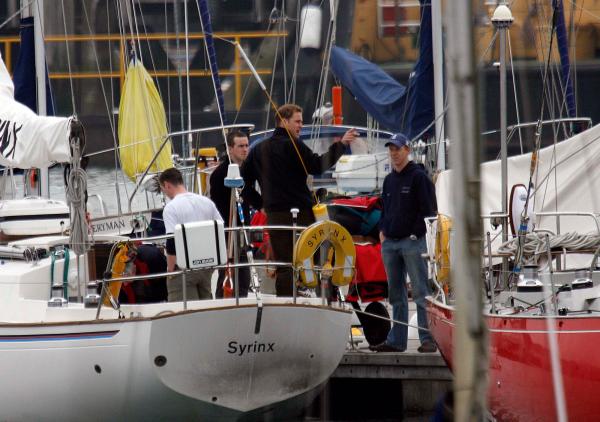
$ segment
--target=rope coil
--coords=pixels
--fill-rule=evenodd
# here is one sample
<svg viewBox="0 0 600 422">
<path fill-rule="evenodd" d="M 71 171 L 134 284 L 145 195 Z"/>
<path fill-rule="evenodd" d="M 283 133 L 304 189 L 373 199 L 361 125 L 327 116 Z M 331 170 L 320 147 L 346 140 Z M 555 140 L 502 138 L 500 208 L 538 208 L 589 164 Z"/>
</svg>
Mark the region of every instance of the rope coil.
<svg viewBox="0 0 600 422">
<path fill-rule="evenodd" d="M 70 248 L 78 255 L 83 255 L 90 247 L 88 228 L 86 217 L 86 209 L 87 175 L 85 171 L 81 166 L 81 158 L 83 149 L 85 145 L 85 137 L 81 123 L 73 118 L 71 125 L 72 131 L 70 141 L 72 157 L 71 160 L 71 169 L 68 175 L 68 182 L 66 188 L 66 196 L 70 209 L 71 218 L 70 225 Z"/>
<path fill-rule="evenodd" d="M 538 256 L 542 255 L 547 253 L 548 249 L 553 250 L 581 251 L 588 250 L 597 250 L 600 246 L 600 235 L 596 234 L 582 234 L 571 232 L 550 237 L 543 233 L 536 232 L 527 234 L 522 237 L 518 237 L 504 243 L 498 248 L 498 252 L 504 254 L 516 254 L 521 247 L 522 255 L 526 264 L 535 263 Z"/>
</svg>

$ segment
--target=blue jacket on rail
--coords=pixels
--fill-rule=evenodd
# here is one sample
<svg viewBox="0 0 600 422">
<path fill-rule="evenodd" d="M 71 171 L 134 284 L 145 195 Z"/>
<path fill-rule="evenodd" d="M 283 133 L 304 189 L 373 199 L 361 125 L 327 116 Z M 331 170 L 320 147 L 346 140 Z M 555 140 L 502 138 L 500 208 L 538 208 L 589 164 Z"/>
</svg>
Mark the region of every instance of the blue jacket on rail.
<svg viewBox="0 0 600 422">
<path fill-rule="evenodd" d="M 382 193 L 383 211 L 380 223 L 380 229 L 386 238 L 395 239 L 401 239 L 414 235 L 421 238 L 426 232 L 424 218 L 437 215 L 437 204 L 434 185 L 422 167 L 411 161 L 400 172 L 392 171 L 384 180 Z"/>
</svg>

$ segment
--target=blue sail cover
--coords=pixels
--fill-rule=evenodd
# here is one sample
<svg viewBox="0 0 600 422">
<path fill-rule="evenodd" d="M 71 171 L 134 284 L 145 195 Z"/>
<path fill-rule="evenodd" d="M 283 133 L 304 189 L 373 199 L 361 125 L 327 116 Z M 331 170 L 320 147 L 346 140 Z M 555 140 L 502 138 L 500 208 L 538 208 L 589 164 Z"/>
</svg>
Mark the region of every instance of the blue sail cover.
<svg viewBox="0 0 600 422">
<path fill-rule="evenodd" d="M 394 132 L 402 132 L 411 138 L 415 137 L 434 121 L 433 64 L 432 51 L 431 16 L 430 0 L 421 0 L 421 18 L 419 48 L 419 58 L 408 81 L 408 88 L 402 85 L 385 72 L 378 66 L 344 49 L 337 47 L 333 47 L 330 60 L 332 72 L 353 95 L 362 107 L 385 128 Z M 434 132 L 431 127 L 428 132 Z"/>
<path fill-rule="evenodd" d="M 15 100 L 25 105 L 37 113 L 37 90 L 36 77 L 35 54 L 34 27 L 33 17 L 21 18 L 20 33 L 20 48 L 13 74 L 13 82 L 15 86 Z M 50 116 L 54 115 L 54 110 L 49 81 L 48 76 L 46 71 L 46 114 Z"/>
</svg>

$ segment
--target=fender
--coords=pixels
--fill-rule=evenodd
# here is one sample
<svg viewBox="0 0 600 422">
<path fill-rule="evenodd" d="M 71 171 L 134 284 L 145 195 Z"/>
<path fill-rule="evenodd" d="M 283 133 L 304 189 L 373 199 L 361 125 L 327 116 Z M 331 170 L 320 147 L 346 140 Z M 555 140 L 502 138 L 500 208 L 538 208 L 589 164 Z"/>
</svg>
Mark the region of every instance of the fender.
<svg viewBox="0 0 600 422">
<path fill-rule="evenodd" d="M 294 247 L 293 262 L 294 269 L 299 273 L 301 282 L 306 287 L 313 288 L 317 286 L 318 282 L 315 271 L 314 256 L 315 252 L 319 250 L 324 241 L 328 241 L 333 247 L 335 255 L 331 281 L 335 286 L 343 286 L 349 284 L 353 279 L 355 274 L 356 254 L 354 243 L 350 234 L 344 227 L 333 221 L 327 220 L 314 223 L 302 232 Z"/>
<path fill-rule="evenodd" d="M 448 294 L 450 269 L 450 235 L 452 228 L 452 221 L 450 217 L 442 214 L 438 214 L 435 247 L 435 256 L 437 279 L 438 283 L 443 286 L 445 292 Z"/>
<path fill-rule="evenodd" d="M 135 275 L 135 267 L 134 262 L 137 254 L 137 250 L 134 245 L 128 242 L 124 242 L 117 246 L 118 250 L 112 262 L 111 271 L 111 278 L 117 278 Z M 104 297 L 103 305 L 111 306 L 110 297 L 111 296 L 116 300 L 118 300 L 122 284 L 122 282 L 111 282 L 109 288 L 110 296 Z"/>
</svg>

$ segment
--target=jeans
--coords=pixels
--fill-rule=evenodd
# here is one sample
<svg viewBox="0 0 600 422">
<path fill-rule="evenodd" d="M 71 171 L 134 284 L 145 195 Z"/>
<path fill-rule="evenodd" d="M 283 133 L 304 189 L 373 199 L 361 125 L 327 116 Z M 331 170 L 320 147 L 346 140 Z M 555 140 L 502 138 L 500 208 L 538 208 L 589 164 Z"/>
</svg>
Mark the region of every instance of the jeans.
<svg viewBox="0 0 600 422">
<path fill-rule="evenodd" d="M 413 240 L 409 237 L 401 239 L 386 239 L 382 245 L 382 256 L 388 280 L 389 300 L 392 306 L 393 319 L 408 323 L 408 298 L 406 282 L 406 274 L 410 277 L 412 289 L 412 295 L 417 307 L 418 327 L 428 328 L 425 297 L 431 293 L 426 263 L 421 255 L 426 251 L 426 242 L 424 236 Z M 402 349 L 407 349 L 408 326 L 394 323 L 388 334 L 386 342 L 395 347 Z M 421 344 L 433 340 L 428 330 L 419 329 L 419 337 Z"/>
</svg>

